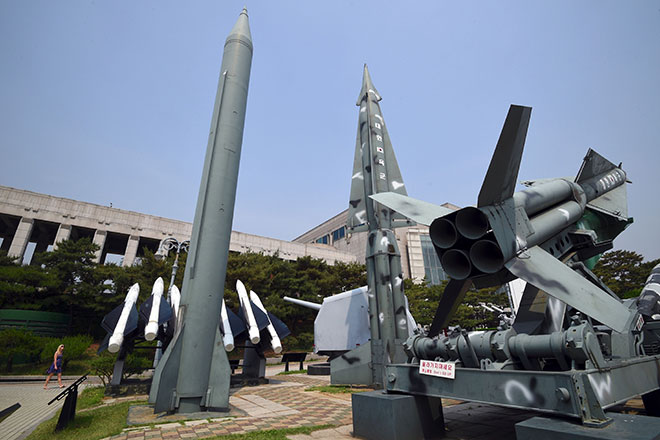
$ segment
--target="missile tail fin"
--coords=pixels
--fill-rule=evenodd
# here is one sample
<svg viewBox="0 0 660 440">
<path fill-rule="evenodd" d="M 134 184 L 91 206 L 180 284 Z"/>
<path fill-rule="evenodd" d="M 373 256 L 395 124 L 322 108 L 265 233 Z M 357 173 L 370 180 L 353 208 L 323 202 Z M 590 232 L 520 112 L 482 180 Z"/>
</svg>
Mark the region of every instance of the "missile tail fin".
<svg viewBox="0 0 660 440">
<path fill-rule="evenodd" d="M 282 339 L 291 334 L 291 333 L 287 326 L 278 318 L 272 313 L 268 312 L 268 316 L 274 328 L 280 339 Z"/>
<path fill-rule="evenodd" d="M 463 298 L 473 283 L 469 280 L 456 280 L 452 279 L 446 286 L 441 298 L 428 335 L 429 337 L 433 337 L 439 334 L 442 329 L 447 327 L 449 321 L 462 301 Z"/>
<path fill-rule="evenodd" d="M 455 211 L 443 206 L 437 205 L 412 198 L 405 195 L 398 194 L 390 192 L 371 195 L 370 198 L 387 207 L 405 217 L 410 219 L 415 222 L 428 226 L 437 218 L 448 214 Z"/>
<path fill-rule="evenodd" d="M 105 315 L 101 323 L 102 328 L 107 332 L 112 333 L 116 326 L 124 306 L 123 301 L 122 303 L 112 310 L 112 311 Z"/>
<path fill-rule="evenodd" d="M 175 334 L 174 338 L 170 343 L 167 349 L 160 360 L 154 372 L 151 389 L 149 395 L 149 402 L 154 404 L 154 412 L 173 411 L 175 408 L 175 395 L 179 372 L 182 347 L 182 336 L 185 330 L 185 325 L 183 325 L 180 331 Z"/>
<path fill-rule="evenodd" d="M 227 367 L 229 363 L 223 341 L 223 337 L 219 329 L 216 326 L 216 331 L 211 360 L 211 366 L 209 374 L 208 387 L 203 403 L 207 410 L 212 411 L 227 411 L 229 407 L 229 396 L 231 369 Z"/>
<path fill-rule="evenodd" d="M 503 127 L 478 197 L 478 207 L 491 205 L 509 198 L 513 195 L 515 188 L 531 113 L 531 107 L 511 105 Z"/>
<path fill-rule="evenodd" d="M 575 179 L 575 183 L 580 183 L 598 175 L 602 174 L 617 168 L 616 165 L 611 162 L 590 148 L 584 158 L 579 171 Z"/>
<path fill-rule="evenodd" d="M 538 246 L 529 249 L 506 263 L 506 268 L 516 276 L 533 285 L 550 295 L 619 332 L 623 331 L 630 315 L 630 311 L 618 300 L 610 296 Z"/>
</svg>

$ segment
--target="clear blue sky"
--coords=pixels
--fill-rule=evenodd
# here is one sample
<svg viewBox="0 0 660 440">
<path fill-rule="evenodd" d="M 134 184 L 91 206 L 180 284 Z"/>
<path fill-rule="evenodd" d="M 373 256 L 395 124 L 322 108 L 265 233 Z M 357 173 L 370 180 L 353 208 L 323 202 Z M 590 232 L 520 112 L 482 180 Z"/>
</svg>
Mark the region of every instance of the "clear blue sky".
<svg viewBox="0 0 660 440">
<path fill-rule="evenodd" d="M 649 259 L 660 257 L 659 195 L 660 133 L 660 1 L 451 2 L 447 1 L 394 2 L 372 1 L 299 2 L 287 1 L 57 1 L 0 1 L 0 184 L 187 221 L 193 217 L 225 38 L 246 3 L 255 47 L 234 223 L 234 230 L 290 240 L 347 207 L 357 122 L 356 100 L 365 61 L 383 99 L 381 106 L 410 196 L 435 203 L 474 204 L 510 103 L 534 107 L 519 179 L 575 175 L 589 146 L 628 171 L 629 212 L 636 222 L 615 241 L 616 247 L 638 251 Z"/>
</svg>

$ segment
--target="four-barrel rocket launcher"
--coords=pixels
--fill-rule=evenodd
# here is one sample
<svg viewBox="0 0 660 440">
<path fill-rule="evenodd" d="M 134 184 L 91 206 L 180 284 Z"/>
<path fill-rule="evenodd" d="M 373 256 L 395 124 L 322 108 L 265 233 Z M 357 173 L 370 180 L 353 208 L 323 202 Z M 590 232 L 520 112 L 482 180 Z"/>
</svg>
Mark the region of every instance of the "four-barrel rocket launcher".
<svg viewBox="0 0 660 440">
<path fill-rule="evenodd" d="M 468 289 L 473 285 L 479 288 L 499 285 L 518 277 L 527 282 L 515 326 L 518 331 L 531 334 L 539 331 L 542 326 L 558 329 L 567 324 L 564 303 L 618 332 L 627 330 L 631 320 L 630 311 L 587 269 L 596 256 L 612 247 L 612 240 L 633 220 L 627 217 L 626 172 L 589 148 L 576 178 L 544 179 L 526 183 L 528 189 L 514 193 L 531 111 L 529 107 L 511 106 L 479 194 L 477 206 L 450 212 L 444 208 L 394 193 L 383 193 L 370 196 L 376 201 L 420 223 L 430 226 L 429 233 L 444 270 L 452 278 L 444 292 L 431 328 L 430 336 L 435 336 L 444 328 Z M 555 312 L 550 324 L 545 320 L 546 310 L 549 314 Z M 545 294 L 559 301 L 550 300 Z"/>
<path fill-rule="evenodd" d="M 284 297 L 285 301 L 301 306 L 318 311 L 314 324 L 314 347 L 315 353 L 328 356 L 332 359 L 367 343 L 371 337 L 367 295 L 368 287 L 364 286 L 349 291 L 343 292 L 324 298 L 322 304 L 301 300 L 296 298 Z M 417 327 L 416 323 L 408 308 L 407 298 L 405 298 L 408 330 L 410 336 Z"/>
<path fill-rule="evenodd" d="M 237 345 L 246 344 L 253 346 L 260 352 L 270 349 L 279 354 L 282 350 L 281 340 L 291 333 L 286 325 L 273 314 L 267 311 L 256 293 L 252 291 L 248 292 L 243 283 L 237 279 L 236 287 L 240 305 L 238 312 L 234 313 L 226 305 L 224 299 L 222 300 L 220 320 L 220 330 L 223 337 L 223 343 L 226 351 L 230 353 Z"/>
<path fill-rule="evenodd" d="M 134 284 L 129 290 L 124 302 L 105 316 L 101 324 L 108 334 L 99 349 L 99 353 L 107 348 L 110 353 L 118 353 L 126 341 L 132 345 L 136 339 L 144 338 L 147 342 L 157 339 L 167 345 L 176 329 L 177 324 L 173 308 L 178 309 L 180 294 L 176 286 L 172 286 L 171 295 L 172 306 L 163 296 L 164 286 L 164 281 L 160 277 L 153 283 L 152 294 L 141 305 L 138 312 L 136 305 L 139 294 L 139 284 Z"/>
</svg>

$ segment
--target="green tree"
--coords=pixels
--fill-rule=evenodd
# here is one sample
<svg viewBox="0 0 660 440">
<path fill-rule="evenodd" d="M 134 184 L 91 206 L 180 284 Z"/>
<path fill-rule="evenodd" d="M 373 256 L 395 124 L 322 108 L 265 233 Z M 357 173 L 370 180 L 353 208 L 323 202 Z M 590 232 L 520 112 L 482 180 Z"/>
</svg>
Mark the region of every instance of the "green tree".
<svg viewBox="0 0 660 440">
<path fill-rule="evenodd" d="M 660 259 L 644 262 L 644 257 L 636 252 L 624 250 L 617 250 L 604 253 L 594 268 L 593 272 L 614 292 L 621 298 L 629 298 L 638 296 L 644 286 L 646 280 L 652 268 L 660 262 Z"/>
<path fill-rule="evenodd" d="M 6 361 L 6 368 L 7 372 L 11 372 L 16 355 L 24 355 L 25 357 L 32 358 L 36 356 L 41 352 L 42 348 L 41 338 L 32 333 L 17 329 L 8 329 L 0 330 L 0 352 L 2 356 Z"/>
</svg>

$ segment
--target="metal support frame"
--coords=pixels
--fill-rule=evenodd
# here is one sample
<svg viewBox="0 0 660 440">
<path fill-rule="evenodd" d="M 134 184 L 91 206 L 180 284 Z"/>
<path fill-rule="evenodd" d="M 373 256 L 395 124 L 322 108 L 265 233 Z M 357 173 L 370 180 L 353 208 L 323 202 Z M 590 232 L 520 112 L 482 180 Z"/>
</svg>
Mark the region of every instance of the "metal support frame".
<svg viewBox="0 0 660 440">
<path fill-rule="evenodd" d="M 456 368 L 455 380 L 420 374 L 419 365 L 409 364 L 390 365 L 386 367 L 388 380 L 387 392 L 459 399 L 521 409 L 532 409 L 542 412 L 579 418 L 584 425 L 603 427 L 610 422 L 603 410 L 639 395 L 645 395 L 660 389 L 660 355 L 612 361 L 607 368 L 598 369 L 563 371 L 483 370 L 476 368 Z"/>
<path fill-rule="evenodd" d="M 50 401 L 47 404 L 50 405 L 54 402 L 66 398 L 55 429 L 56 432 L 66 428 L 69 422 L 73 421 L 75 417 L 78 390 L 78 386 L 87 379 L 87 373 L 79 378 Z"/>
</svg>

